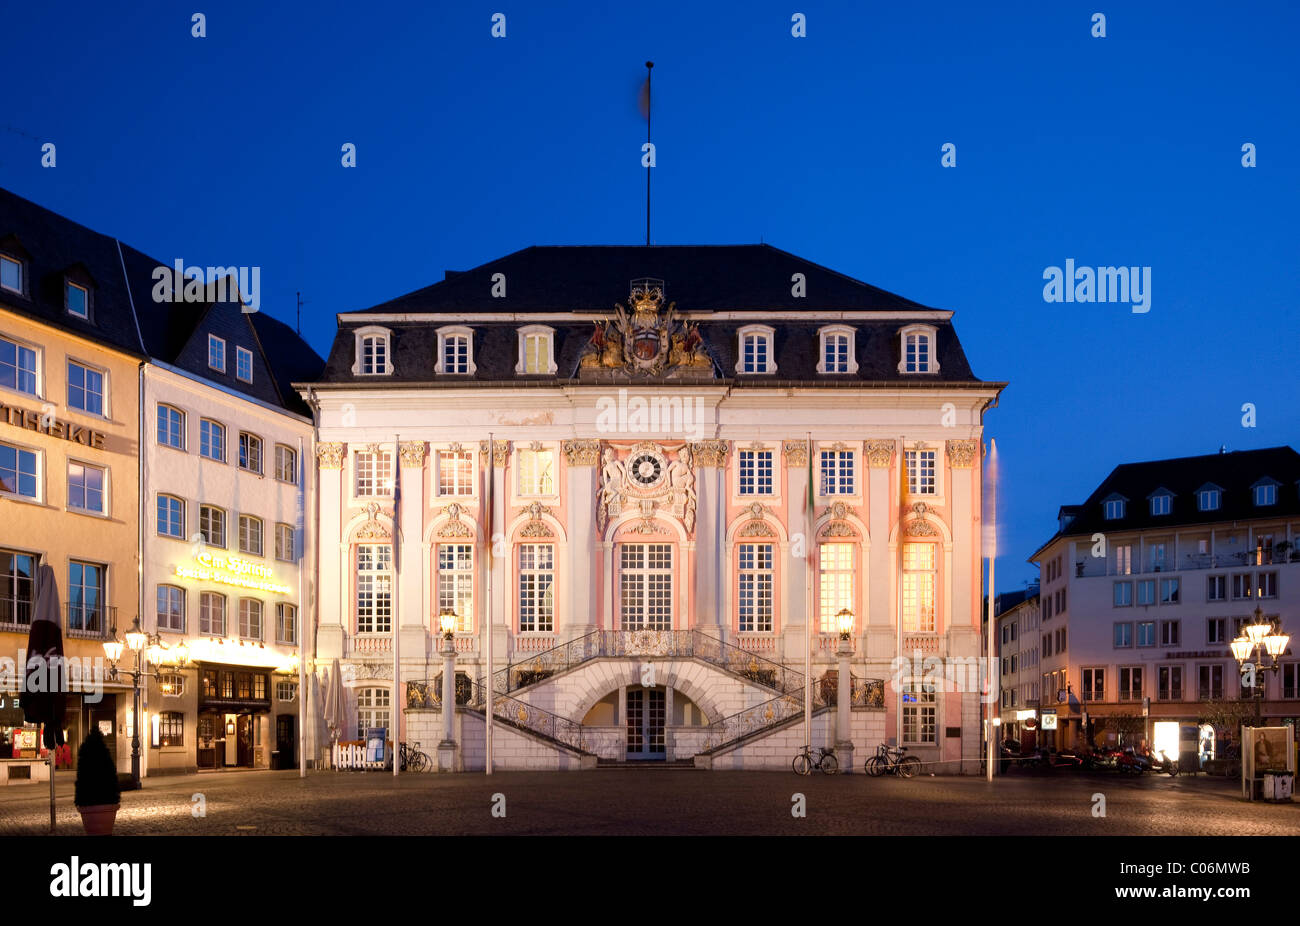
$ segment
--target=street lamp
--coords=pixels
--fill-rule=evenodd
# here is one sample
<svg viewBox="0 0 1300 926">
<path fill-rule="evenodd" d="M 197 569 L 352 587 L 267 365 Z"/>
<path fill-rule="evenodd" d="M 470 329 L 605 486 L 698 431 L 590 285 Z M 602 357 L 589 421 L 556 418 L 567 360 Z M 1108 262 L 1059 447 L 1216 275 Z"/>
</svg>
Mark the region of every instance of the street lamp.
<svg viewBox="0 0 1300 926">
<path fill-rule="evenodd" d="M 845 606 L 837 613 L 836 622 L 840 638 L 837 654 L 838 669 L 837 674 L 836 751 L 846 773 L 851 773 L 853 766 L 853 745 L 851 737 L 851 713 L 852 701 L 850 663 L 852 652 L 851 634 L 854 626 L 854 612 Z"/>
<path fill-rule="evenodd" d="M 455 657 L 454 634 L 458 618 L 456 611 L 451 608 L 443 607 L 439 615 L 439 625 L 443 635 L 442 653 L 443 657 L 442 701 L 443 738 L 438 747 L 438 763 L 439 771 L 455 771 L 456 747 L 454 732 L 455 691 Z M 491 684 L 491 675 L 489 671 L 488 684 Z"/>
<path fill-rule="evenodd" d="M 1289 635 L 1282 632 L 1277 621 L 1264 618 L 1261 607 L 1257 606 L 1254 612 L 1254 621 L 1245 627 L 1243 635 L 1233 640 L 1230 645 L 1234 657 L 1238 663 L 1243 679 L 1249 678 L 1256 706 L 1256 718 L 1260 718 L 1263 695 L 1263 680 L 1256 680 L 1255 675 L 1260 672 L 1276 672 L 1280 670 L 1279 657 L 1285 653 L 1290 639 Z M 1271 664 L 1261 664 L 1263 655 L 1271 657 Z"/>
<path fill-rule="evenodd" d="M 837 615 L 837 627 L 841 640 L 846 641 L 849 639 L 853 628 L 854 618 L 854 614 L 849 608 L 845 607 L 840 610 Z"/>
<path fill-rule="evenodd" d="M 118 663 L 128 647 L 134 655 L 134 668 L 120 670 L 121 674 L 131 675 L 133 694 L 132 737 L 132 773 L 133 789 L 141 788 L 140 771 L 140 732 L 142 724 L 140 678 L 160 678 L 160 673 L 148 670 L 148 664 L 160 665 L 168 657 L 175 656 L 175 665 L 183 666 L 189 663 L 188 649 L 182 645 L 173 649 L 165 646 L 158 634 L 151 634 L 142 630 L 138 614 L 134 619 L 132 627 L 125 635 L 126 641 L 125 645 L 117 637 L 117 630 L 115 626 L 111 629 L 112 638 L 102 643 L 109 665 L 108 678 L 115 681 L 119 675 Z"/>
</svg>

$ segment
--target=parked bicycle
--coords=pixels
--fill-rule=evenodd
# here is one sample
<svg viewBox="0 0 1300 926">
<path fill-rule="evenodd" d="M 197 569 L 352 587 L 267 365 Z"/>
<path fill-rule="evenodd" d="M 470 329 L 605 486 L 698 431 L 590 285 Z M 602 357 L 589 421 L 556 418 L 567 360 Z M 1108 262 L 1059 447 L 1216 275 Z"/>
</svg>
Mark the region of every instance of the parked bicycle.
<svg viewBox="0 0 1300 926">
<path fill-rule="evenodd" d="M 804 746 L 794 759 L 792 763 L 792 769 L 797 774 L 809 776 L 814 768 L 819 770 L 828 775 L 836 774 L 838 770 L 838 762 L 833 748 L 819 747 L 819 755 L 814 760 L 810 746 Z"/>
<path fill-rule="evenodd" d="M 921 768 L 921 762 L 917 757 L 905 755 L 907 747 L 891 747 L 883 743 L 878 746 L 876 754 L 866 760 L 864 768 L 867 775 L 877 777 L 888 773 L 904 778 L 912 778 Z"/>
<path fill-rule="evenodd" d="M 404 742 L 399 743 L 400 771 L 422 772 L 431 769 L 432 761 L 428 755 L 419 750 L 420 743 L 416 741 L 413 748 Z M 391 756 L 386 765 L 387 769 L 392 770 Z"/>
</svg>

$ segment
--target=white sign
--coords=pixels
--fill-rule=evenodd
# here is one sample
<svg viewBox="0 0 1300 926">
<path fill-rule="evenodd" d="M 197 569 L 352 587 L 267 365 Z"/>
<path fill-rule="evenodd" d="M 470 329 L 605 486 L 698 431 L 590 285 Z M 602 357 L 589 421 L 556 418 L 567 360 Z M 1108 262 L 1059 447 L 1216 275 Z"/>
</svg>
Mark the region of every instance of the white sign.
<svg viewBox="0 0 1300 926">
<path fill-rule="evenodd" d="M 1041 722 L 1041 728 L 1044 730 L 1053 730 L 1057 729 L 1057 715 L 1055 711 L 1046 709 L 1042 711 Z"/>
</svg>

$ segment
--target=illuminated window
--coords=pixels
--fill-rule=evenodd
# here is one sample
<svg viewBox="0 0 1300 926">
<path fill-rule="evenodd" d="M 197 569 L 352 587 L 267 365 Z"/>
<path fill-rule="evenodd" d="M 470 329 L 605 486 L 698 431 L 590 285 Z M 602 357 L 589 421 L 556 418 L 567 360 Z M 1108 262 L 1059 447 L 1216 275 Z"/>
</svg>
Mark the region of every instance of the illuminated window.
<svg viewBox="0 0 1300 926">
<path fill-rule="evenodd" d="M 183 736 L 184 716 L 182 712 L 169 712 L 162 712 L 158 715 L 157 746 L 164 747 L 178 747 L 184 745 Z"/>
<path fill-rule="evenodd" d="M 903 680 L 902 691 L 903 742 L 909 744 L 935 744 L 937 740 L 937 710 L 935 684 L 932 679 L 908 678 Z"/>
<path fill-rule="evenodd" d="M 393 493 L 394 478 L 393 471 L 393 453 L 387 450 L 359 451 L 354 455 L 355 473 L 354 484 L 356 497 L 390 497 Z"/>
<path fill-rule="evenodd" d="M 439 496 L 467 496 L 472 494 L 473 488 L 472 455 L 469 451 L 442 450 L 437 453 L 439 489 Z"/>
<path fill-rule="evenodd" d="M 530 325 L 519 329 L 518 335 L 519 343 L 519 358 L 514 371 L 520 374 L 554 374 L 557 368 L 553 358 L 553 328 L 537 325 Z"/>
<path fill-rule="evenodd" d="M 521 544 L 518 549 L 519 573 L 519 632 L 552 632 L 554 628 L 554 546 L 550 544 Z"/>
<path fill-rule="evenodd" d="M 356 603 L 357 633 L 390 633 L 392 629 L 392 547 L 385 544 L 361 544 L 357 548 Z"/>
<path fill-rule="evenodd" d="M 437 589 L 439 613 L 448 608 L 457 614 L 456 631 L 469 633 L 473 627 L 473 544 L 440 544 L 437 551 Z"/>
<path fill-rule="evenodd" d="M 936 450 L 905 450 L 908 482 L 908 492 L 912 495 L 935 495 L 937 491 L 936 474 Z"/>
<path fill-rule="evenodd" d="M 551 450 L 520 449 L 517 455 L 519 466 L 518 491 L 519 495 L 554 495 L 554 456 Z"/>
<path fill-rule="evenodd" d="M 905 632 L 926 633 L 936 633 L 935 587 L 936 583 L 936 545 L 931 543 L 905 543 L 903 553 L 903 626 Z"/>
<path fill-rule="evenodd" d="M 214 636 L 223 637 L 226 633 L 226 599 L 224 595 L 212 592 L 201 592 L 200 597 L 200 618 L 199 629 L 200 633 Z"/>
<path fill-rule="evenodd" d="M 837 632 L 837 616 L 842 609 L 854 610 L 855 558 L 855 545 L 848 543 L 826 543 L 819 546 L 819 632 L 828 634 Z"/>
</svg>

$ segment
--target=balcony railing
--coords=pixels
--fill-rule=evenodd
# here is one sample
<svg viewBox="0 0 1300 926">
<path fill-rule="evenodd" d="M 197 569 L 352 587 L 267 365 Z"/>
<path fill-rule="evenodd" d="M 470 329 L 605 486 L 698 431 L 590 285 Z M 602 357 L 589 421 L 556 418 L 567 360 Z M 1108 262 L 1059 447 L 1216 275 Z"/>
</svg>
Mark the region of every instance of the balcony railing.
<svg viewBox="0 0 1300 926">
<path fill-rule="evenodd" d="M 1300 551 L 1289 549 L 1272 549 L 1209 553 L 1183 553 L 1176 557 L 1171 556 L 1163 563 L 1131 564 L 1127 570 L 1121 570 L 1118 566 L 1113 552 L 1106 557 L 1088 557 L 1075 563 L 1075 576 L 1081 578 L 1089 578 L 1107 576 L 1120 578 L 1214 569 L 1246 569 L 1282 565 L 1290 563 L 1300 564 Z"/>
<path fill-rule="evenodd" d="M 109 628 L 117 626 L 116 607 L 100 605 L 88 605 L 84 603 L 68 602 L 63 605 L 64 615 L 64 632 L 66 637 L 73 639 L 102 640 L 107 637 Z"/>
</svg>

